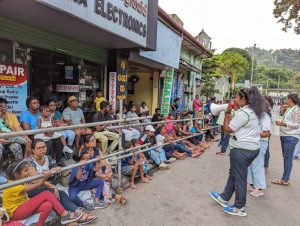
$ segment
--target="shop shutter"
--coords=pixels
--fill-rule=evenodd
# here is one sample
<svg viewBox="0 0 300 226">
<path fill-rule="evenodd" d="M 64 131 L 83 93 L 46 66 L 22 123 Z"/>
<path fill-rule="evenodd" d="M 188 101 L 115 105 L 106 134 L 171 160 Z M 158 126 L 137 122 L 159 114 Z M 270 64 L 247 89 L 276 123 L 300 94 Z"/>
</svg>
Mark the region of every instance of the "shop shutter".
<svg viewBox="0 0 300 226">
<path fill-rule="evenodd" d="M 98 47 L 81 41 L 63 36 L 59 34 L 36 28 L 26 25 L 20 23 L 0 16 L 0 37 L 26 44 L 36 47 L 62 53 L 62 52 L 57 50 L 64 50 L 67 52 L 65 54 L 73 56 L 97 63 L 102 64 L 107 64 L 108 52 L 107 50 Z"/>
</svg>

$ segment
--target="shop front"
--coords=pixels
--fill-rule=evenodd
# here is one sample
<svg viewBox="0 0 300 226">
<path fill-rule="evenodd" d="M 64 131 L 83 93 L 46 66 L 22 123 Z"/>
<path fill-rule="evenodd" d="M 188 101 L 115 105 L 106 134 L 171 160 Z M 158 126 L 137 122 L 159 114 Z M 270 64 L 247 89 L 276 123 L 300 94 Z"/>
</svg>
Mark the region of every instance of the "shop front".
<svg viewBox="0 0 300 226">
<path fill-rule="evenodd" d="M 166 76 L 169 81 L 169 77 L 174 75 L 173 70 L 179 68 L 180 51 L 182 38 L 179 33 L 162 20 L 158 20 L 157 23 L 157 51 L 138 51 L 140 52 L 131 51 L 129 61 L 129 88 L 132 87 L 132 91 L 129 90 L 128 95 L 128 99 L 139 105 L 145 101 L 150 112 L 154 114 L 155 108 L 162 107 L 162 102 L 170 102 L 171 94 L 171 90 L 167 98 L 169 101 L 163 101 L 163 92 Z M 172 91 L 172 84 L 170 84 L 171 88 Z"/>
<path fill-rule="evenodd" d="M 67 107 L 67 96 L 74 95 L 78 97 L 80 104 L 88 117 L 96 110 L 93 101 L 96 90 L 100 89 L 106 97 L 108 93 L 108 80 L 109 72 L 117 71 L 117 58 L 111 60 L 110 53 L 122 49 L 138 48 L 155 49 L 156 43 L 156 22 L 151 22 L 157 15 L 157 1 L 144 1 L 136 7 L 129 1 L 119 1 L 115 0 L 105 1 L 41 0 L 42 1 L 29 0 L 22 4 L 16 0 L 0 1 L 0 66 L 5 67 L 12 64 L 26 67 L 26 95 L 19 96 L 18 103 L 24 103 L 28 95 L 37 96 L 43 103 L 42 97 L 48 87 L 52 85 L 53 90 L 59 97 L 62 103 L 61 108 Z M 8 97 L 10 91 L 1 88 L 0 96 Z M 0 76 L 0 85 L 7 85 L 8 81 L 3 81 L 8 78 Z M 23 105 L 19 111 L 25 110 L 27 106 Z M 13 88 L 18 89 L 18 85 Z"/>
</svg>

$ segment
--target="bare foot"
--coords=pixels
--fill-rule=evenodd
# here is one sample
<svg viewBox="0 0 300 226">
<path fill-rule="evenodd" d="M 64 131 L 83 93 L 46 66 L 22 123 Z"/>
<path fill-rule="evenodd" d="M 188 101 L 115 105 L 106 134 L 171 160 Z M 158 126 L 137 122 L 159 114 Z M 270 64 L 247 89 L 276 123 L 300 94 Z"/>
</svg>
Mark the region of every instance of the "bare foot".
<svg viewBox="0 0 300 226">
<path fill-rule="evenodd" d="M 141 179 L 141 182 L 144 183 L 148 183 L 149 181 L 149 179 L 145 178 Z"/>
<path fill-rule="evenodd" d="M 147 174 L 146 173 L 146 178 L 150 180 L 153 180 L 153 177 L 152 177 Z"/>
<path fill-rule="evenodd" d="M 133 189 L 137 188 L 136 187 L 135 184 L 130 184 L 130 188 Z"/>
</svg>

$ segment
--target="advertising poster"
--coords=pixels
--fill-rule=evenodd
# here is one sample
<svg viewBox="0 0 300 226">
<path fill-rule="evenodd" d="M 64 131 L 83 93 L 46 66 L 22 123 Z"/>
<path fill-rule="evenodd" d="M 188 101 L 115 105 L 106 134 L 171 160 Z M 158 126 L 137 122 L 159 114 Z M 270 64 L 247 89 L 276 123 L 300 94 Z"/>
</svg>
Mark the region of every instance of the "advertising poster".
<svg viewBox="0 0 300 226">
<path fill-rule="evenodd" d="M 8 64 L 0 63 L 0 97 L 5 98 L 8 102 L 8 111 L 20 116 L 22 112 L 27 110 L 26 104 L 27 92 L 27 70 L 26 66 L 19 64 Z"/>
<path fill-rule="evenodd" d="M 110 72 L 109 75 L 109 102 L 112 107 L 113 107 L 113 108 L 115 112 L 116 106 L 116 82 L 117 76 L 116 72 Z"/>
<path fill-rule="evenodd" d="M 65 79 L 74 79 L 73 72 L 73 66 L 65 66 Z"/>
<path fill-rule="evenodd" d="M 162 97 L 161 112 L 162 115 L 166 115 L 169 114 L 170 106 L 170 101 L 172 93 L 173 80 L 174 74 L 174 68 L 171 68 L 173 69 L 168 70 L 164 79 L 163 93 Z"/>
<path fill-rule="evenodd" d="M 128 60 L 124 58 L 119 58 L 118 56 L 117 63 L 117 70 L 116 89 L 116 98 L 119 100 L 125 100 L 127 95 L 128 76 Z"/>
</svg>

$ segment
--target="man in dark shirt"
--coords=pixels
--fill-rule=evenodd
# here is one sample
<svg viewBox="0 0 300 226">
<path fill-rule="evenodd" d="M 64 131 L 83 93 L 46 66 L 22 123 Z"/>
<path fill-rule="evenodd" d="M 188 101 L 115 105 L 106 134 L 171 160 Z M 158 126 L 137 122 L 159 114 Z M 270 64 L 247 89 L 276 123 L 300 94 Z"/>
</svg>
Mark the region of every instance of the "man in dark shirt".
<svg viewBox="0 0 300 226">
<path fill-rule="evenodd" d="M 118 134 L 110 131 L 107 129 L 108 125 L 108 124 L 104 125 L 100 125 L 95 127 L 96 132 L 94 134 L 95 138 L 101 142 L 102 150 L 103 154 L 108 153 L 106 152 L 111 153 L 115 150 L 119 143 L 119 139 L 120 139 Z M 93 118 L 93 122 L 97 122 L 108 121 L 110 120 L 109 111 L 109 106 L 108 102 L 104 101 L 100 104 L 101 111 L 100 112 L 96 112 Z M 108 140 L 112 141 L 111 145 L 108 147 Z"/>
<path fill-rule="evenodd" d="M 160 108 L 156 108 L 155 110 L 155 114 L 153 115 L 152 122 L 155 122 L 162 121 L 163 118 L 161 114 L 160 113 Z"/>
</svg>

